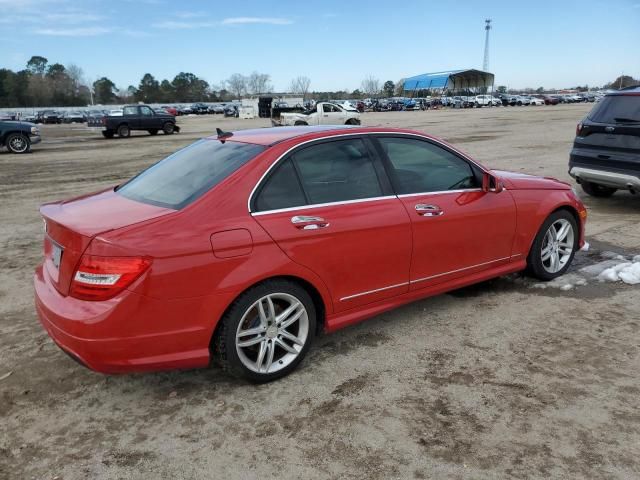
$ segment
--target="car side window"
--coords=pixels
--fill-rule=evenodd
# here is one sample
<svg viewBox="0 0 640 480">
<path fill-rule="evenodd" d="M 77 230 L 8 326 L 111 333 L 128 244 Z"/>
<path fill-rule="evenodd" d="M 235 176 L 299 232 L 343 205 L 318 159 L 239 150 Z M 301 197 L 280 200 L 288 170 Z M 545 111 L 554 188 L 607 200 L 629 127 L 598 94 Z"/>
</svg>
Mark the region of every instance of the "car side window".
<svg viewBox="0 0 640 480">
<path fill-rule="evenodd" d="M 274 172 L 269 176 L 256 197 L 255 206 L 255 211 L 265 211 L 306 205 L 306 201 L 291 159 L 287 159 L 277 166 Z"/>
<path fill-rule="evenodd" d="M 392 169 L 391 176 L 397 194 L 406 194 L 476 188 L 481 186 L 478 173 L 467 161 L 442 148 L 425 141 L 405 138 L 382 137 L 378 139 L 390 162 Z"/>
<path fill-rule="evenodd" d="M 311 146 L 295 153 L 293 157 L 299 172 L 302 185 L 310 204 L 317 204 L 368 198 L 382 196 L 382 189 L 374 167 L 372 159 L 362 139 L 350 139 L 324 143 Z"/>
<path fill-rule="evenodd" d="M 323 112 L 328 113 L 332 111 L 331 105 L 329 104 L 324 104 L 323 107 Z"/>
<path fill-rule="evenodd" d="M 123 115 L 136 115 L 137 113 L 137 107 L 124 107 L 123 111 Z"/>
<path fill-rule="evenodd" d="M 153 113 L 150 107 L 148 107 L 144 106 L 146 107 L 141 107 L 141 114 L 146 116 L 150 116 L 154 114 Z"/>
</svg>

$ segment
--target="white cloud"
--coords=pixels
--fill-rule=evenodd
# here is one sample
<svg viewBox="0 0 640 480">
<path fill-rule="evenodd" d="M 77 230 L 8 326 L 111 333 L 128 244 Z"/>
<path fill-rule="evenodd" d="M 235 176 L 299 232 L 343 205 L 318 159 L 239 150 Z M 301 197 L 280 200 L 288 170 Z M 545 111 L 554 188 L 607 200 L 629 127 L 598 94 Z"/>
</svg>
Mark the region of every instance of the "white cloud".
<svg viewBox="0 0 640 480">
<path fill-rule="evenodd" d="M 206 28 L 216 26 L 216 22 L 191 22 L 169 21 L 157 23 L 151 25 L 155 28 L 176 30 L 185 29 L 189 29 Z"/>
<path fill-rule="evenodd" d="M 47 28 L 37 29 L 32 32 L 36 34 L 48 36 L 96 36 L 105 34 L 111 32 L 112 29 L 104 27 L 86 27 L 84 28 Z"/>
<path fill-rule="evenodd" d="M 287 19 L 283 18 L 263 17 L 234 17 L 230 18 L 227 18 L 222 21 L 222 24 L 227 25 L 250 24 L 264 24 L 281 25 L 285 25 L 292 24 L 294 21 Z"/>
<path fill-rule="evenodd" d="M 77 12 L 66 12 L 64 13 L 49 13 L 44 15 L 45 19 L 52 22 L 68 23 L 70 24 L 91 22 L 101 20 L 105 17 L 89 13 Z"/>
</svg>

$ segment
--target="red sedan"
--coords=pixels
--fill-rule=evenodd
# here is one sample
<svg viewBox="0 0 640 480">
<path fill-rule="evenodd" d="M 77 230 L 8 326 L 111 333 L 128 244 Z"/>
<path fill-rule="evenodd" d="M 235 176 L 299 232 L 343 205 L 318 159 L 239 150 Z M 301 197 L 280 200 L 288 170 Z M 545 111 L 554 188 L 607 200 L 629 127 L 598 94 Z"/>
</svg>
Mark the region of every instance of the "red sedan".
<svg viewBox="0 0 640 480">
<path fill-rule="evenodd" d="M 109 373 L 207 366 L 213 357 L 229 372 L 256 381 L 269 381 L 291 372 L 305 355 L 318 331 L 330 332 L 412 301 L 524 269 L 544 281 L 564 274 L 584 240 L 586 209 L 567 184 L 554 179 L 488 169 L 441 140 L 418 132 L 385 128 L 294 127 L 226 132 L 199 141 L 162 160 L 122 185 L 93 194 L 40 207 L 45 222 L 44 261 L 34 275 L 36 308 L 42 325 L 65 352 L 93 370 Z"/>
</svg>

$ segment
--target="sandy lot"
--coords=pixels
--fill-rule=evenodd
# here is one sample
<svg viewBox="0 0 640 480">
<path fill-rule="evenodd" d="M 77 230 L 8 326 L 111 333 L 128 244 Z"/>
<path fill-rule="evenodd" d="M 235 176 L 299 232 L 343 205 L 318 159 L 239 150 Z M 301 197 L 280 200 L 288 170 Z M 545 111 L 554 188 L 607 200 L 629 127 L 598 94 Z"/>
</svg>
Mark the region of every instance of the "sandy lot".
<svg viewBox="0 0 640 480">
<path fill-rule="evenodd" d="M 0 374 L 12 373 L 0 381 L 0 479 L 50 479 L 361 478 L 372 479 L 640 478 L 640 287 L 593 282 L 569 291 L 536 288 L 532 280 L 514 276 L 417 302 L 329 336 L 321 336 L 299 370 L 286 379 L 257 387 L 224 376 L 218 369 L 109 377 L 88 371 L 64 355 L 43 332 L 33 310 L 31 274 L 41 257 L 42 227 L 37 205 L 116 184 L 180 147 L 216 130 L 268 126 L 268 120 L 239 120 L 210 116 L 180 118 L 181 135 L 137 135 L 129 139 L 107 141 L 79 126 L 43 126 L 44 142 L 29 155 L 0 154 Z M 591 105 L 562 105 L 554 107 L 502 108 L 453 111 L 367 113 L 363 124 L 409 127 L 442 136 L 490 166 L 570 179 L 565 171 L 575 126 Z M 590 214 L 587 232 L 592 251 L 577 255 L 575 269 L 598 262 L 605 251 L 640 255 L 640 197 L 620 192 L 606 201 L 585 198 Z"/>
</svg>

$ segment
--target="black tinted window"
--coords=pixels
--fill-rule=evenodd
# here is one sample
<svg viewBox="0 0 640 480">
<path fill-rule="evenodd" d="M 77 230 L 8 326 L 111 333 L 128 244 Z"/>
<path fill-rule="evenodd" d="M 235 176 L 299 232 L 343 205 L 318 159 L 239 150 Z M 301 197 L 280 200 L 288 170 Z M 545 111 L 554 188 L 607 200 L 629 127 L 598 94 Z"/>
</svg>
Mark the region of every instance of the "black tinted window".
<svg viewBox="0 0 640 480">
<path fill-rule="evenodd" d="M 275 171 L 270 175 L 258 194 L 255 204 L 255 211 L 264 211 L 305 205 L 305 198 L 292 163 L 290 158 L 277 166 Z"/>
<path fill-rule="evenodd" d="M 152 166 L 117 189 L 118 193 L 130 199 L 166 207 L 179 209 L 194 201 L 251 159 L 264 150 L 262 146 L 228 141 L 224 143 L 217 140 L 201 140 L 173 154 Z"/>
<path fill-rule="evenodd" d="M 393 169 L 392 176 L 397 193 L 402 194 L 442 191 L 457 189 L 475 188 L 480 186 L 477 176 L 470 164 L 446 150 L 425 141 L 400 138 L 383 138 L 379 140 L 391 163 Z"/>
<path fill-rule="evenodd" d="M 330 142 L 312 146 L 294 154 L 294 159 L 297 164 L 304 190 L 311 204 L 326 203 L 382 196 L 382 190 L 376 174 L 372 160 L 362 140 L 355 139 Z"/>
<path fill-rule="evenodd" d="M 591 111 L 588 116 L 590 120 L 600 123 L 617 123 L 640 122 L 640 96 L 622 95 L 605 96 Z"/>
</svg>

